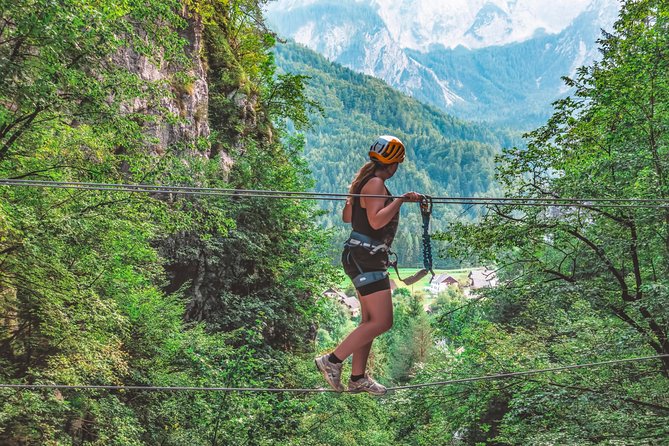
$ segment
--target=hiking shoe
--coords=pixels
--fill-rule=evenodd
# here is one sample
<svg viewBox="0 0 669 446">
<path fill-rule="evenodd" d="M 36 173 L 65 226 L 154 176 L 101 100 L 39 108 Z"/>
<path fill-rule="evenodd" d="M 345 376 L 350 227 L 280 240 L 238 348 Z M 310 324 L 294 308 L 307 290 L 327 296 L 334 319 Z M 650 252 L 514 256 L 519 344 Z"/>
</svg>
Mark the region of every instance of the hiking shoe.
<svg viewBox="0 0 669 446">
<path fill-rule="evenodd" d="M 338 392 L 342 392 L 345 390 L 343 385 L 341 382 L 341 374 L 343 366 L 343 363 L 336 364 L 329 361 L 329 354 L 328 354 L 315 358 L 315 364 L 332 388 Z"/>
<path fill-rule="evenodd" d="M 367 375 L 357 381 L 349 380 L 348 387 L 348 391 L 352 393 L 368 392 L 373 395 L 382 396 L 380 395 L 385 395 L 387 391 L 386 387 L 377 382 Z"/>
</svg>

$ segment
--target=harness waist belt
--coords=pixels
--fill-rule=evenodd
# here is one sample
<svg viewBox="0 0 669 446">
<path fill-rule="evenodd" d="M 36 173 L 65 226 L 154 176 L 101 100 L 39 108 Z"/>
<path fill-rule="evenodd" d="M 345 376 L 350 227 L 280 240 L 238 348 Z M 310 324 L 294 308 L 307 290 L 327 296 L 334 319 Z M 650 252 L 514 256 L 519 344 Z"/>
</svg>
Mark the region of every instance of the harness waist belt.
<svg viewBox="0 0 669 446">
<path fill-rule="evenodd" d="M 372 238 L 364 234 L 355 231 L 351 231 L 350 235 L 350 239 L 359 241 L 360 242 L 367 243 L 373 245 L 379 245 L 383 244 L 383 243 Z"/>
<path fill-rule="evenodd" d="M 368 272 L 362 273 L 354 278 L 353 279 L 354 287 L 359 288 L 362 286 L 374 283 L 384 279 L 389 276 L 386 271 L 372 271 Z"/>
<path fill-rule="evenodd" d="M 359 246 L 368 249 L 372 255 L 379 251 L 389 251 L 389 247 L 384 243 L 378 241 L 364 234 L 354 231 L 352 231 L 349 238 L 345 243 L 346 245 L 351 246 Z"/>
</svg>

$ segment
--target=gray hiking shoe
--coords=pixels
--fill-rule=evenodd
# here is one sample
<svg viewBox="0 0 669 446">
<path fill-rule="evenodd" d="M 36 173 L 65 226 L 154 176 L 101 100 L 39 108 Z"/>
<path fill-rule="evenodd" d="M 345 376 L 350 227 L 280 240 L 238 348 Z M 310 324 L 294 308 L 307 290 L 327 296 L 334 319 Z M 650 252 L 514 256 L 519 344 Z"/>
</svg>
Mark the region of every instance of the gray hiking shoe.
<svg viewBox="0 0 669 446">
<path fill-rule="evenodd" d="M 329 361 L 329 354 L 328 354 L 315 358 L 316 366 L 323 375 L 332 388 L 338 392 L 342 392 L 345 390 L 343 385 L 341 382 L 341 374 L 343 366 L 343 363 L 336 364 Z"/>
<path fill-rule="evenodd" d="M 357 381 L 349 380 L 348 387 L 348 391 L 354 393 L 367 392 L 373 395 L 382 396 L 380 395 L 385 395 L 387 391 L 386 387 L 377 382 L 367 375 Z"/>
</svg>

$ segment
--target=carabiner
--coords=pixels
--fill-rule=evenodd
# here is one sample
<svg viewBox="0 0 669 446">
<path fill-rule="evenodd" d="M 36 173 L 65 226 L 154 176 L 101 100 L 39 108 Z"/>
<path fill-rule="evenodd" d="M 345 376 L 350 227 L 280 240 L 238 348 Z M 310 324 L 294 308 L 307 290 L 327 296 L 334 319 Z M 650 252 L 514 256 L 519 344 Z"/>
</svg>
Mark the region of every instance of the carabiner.
<svg viewBox="0 0 669 446">
<path fill-rule="evenodd" d="M 433 207 L 433 200 L 431 196 L 427 195 L 423 195 L 422 200 L 421 198 L 420 205 L 421 213 L 425 215 L 431 215 Z"/>
</svg>

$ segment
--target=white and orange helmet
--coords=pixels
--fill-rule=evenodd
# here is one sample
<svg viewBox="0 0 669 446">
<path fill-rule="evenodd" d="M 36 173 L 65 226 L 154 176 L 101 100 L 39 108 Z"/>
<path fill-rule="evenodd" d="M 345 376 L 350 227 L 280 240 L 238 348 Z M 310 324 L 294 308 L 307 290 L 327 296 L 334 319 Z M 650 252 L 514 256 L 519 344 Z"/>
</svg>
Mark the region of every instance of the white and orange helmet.
<svg viewBox="0 0 669 446">
<path fill-rule="evenodd" d="M 378 162 L 385 165 L 396 163 L 400 163 L 404 161 L 405 153 L 405 148 L 402 142 L 396 137 L 389 135 L 381 135 L 377 139 L 370 148 L 369 154 L 370 160 Z"/>
</svg>

